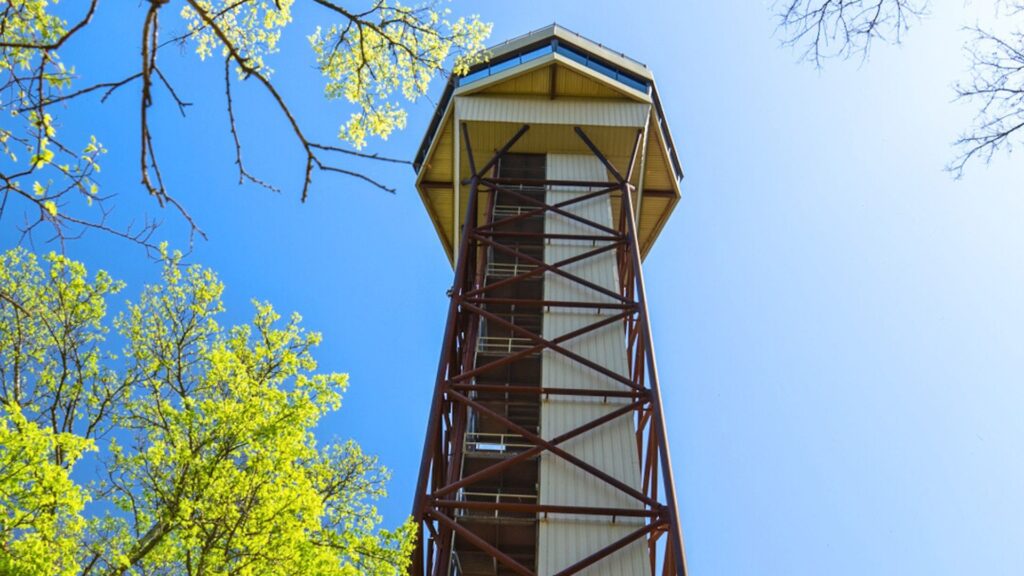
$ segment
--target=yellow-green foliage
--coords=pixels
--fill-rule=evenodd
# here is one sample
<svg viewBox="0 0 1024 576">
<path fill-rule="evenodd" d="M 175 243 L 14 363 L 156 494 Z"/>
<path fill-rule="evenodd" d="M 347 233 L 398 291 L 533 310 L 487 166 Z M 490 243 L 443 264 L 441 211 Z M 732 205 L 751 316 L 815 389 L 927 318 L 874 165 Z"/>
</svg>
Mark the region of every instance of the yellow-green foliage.
<svg viewBox="0 0 1024 576">
<path fill-rule="evenodd" d="M 0 0 L 0 74 L 7 89 L 2 106 L 7 120 L 0 123 L 0 159 L 7 163 L 0 191 L 33 207 L 34 224 L 51 223 L 59 236 L 65 226 L 107 229 L 102 211 L 88 208 L 105 196 L 99 194 L 99 159 L 107 150 L 92 136 L 76 141 L 60 130 L 63 115 L 81 99 L 105 98 L 113 92 L 142 89 L 144 112 L 153 101 L 152 93 L 172 92 L 175 79 L 156 68 L 156 52 L 175 42 L 159 35 L 170 30 L 176 39 L 193 47 L 200 60 L 225 58 L 243 80 L 256 76 L 276 101 L 277 111 L 286 116 L 307 152 L 309 169 L 325 167 L 303 134 L 304 120 L 295 116 L 286 99 L 271 82 L 273 56 L 280 50 L 283 33 L 305 34 L 311 48 L 289 56 L 290 67 L 316 66 L 323 76 L 325 98 L 349 103 L 348 118 L 338 129 L 339 140 L 360 149 L 373 137 L 385 138 L 406 124 L 405 104 L 425 94 L 430 80 L 451 66 L 456 74 L 464 74 L 470 64 L 486 59 L 483 43 L 492 27 L 475 17 L 455 18 L 436 0 L 412 7 L 380 0 L 367 4 L 341 0 L 156 0 L 135 6 L 151 13 L 145 20 L 142 52 L 149 57 L 137 75 L 119 78 L 101 70 L 89 73 L 103 83 L 82 85 L 73 66 L 62 61 L 61 54 L 68 45 L 81 42 L 94 17 L 114 9 L 112 18 L 126 18 L 126 7 L 116 2 L 60 2 L 56 0 Z M 150 136 L 147 112 L 141 121 L 144 136 L 139 158 L 146 190 L 167 203 Z M 293 13 L 301 5 L 320 25 L 293 31 Z M 131 42 L 118 38 L 103 38 L 136 56 L 139 52 L 138 35 L 130 33 Z M 72 206 L 87 210 L 85 218 Z M 332 148 L 317 143 L 316 150 Z"/>
<path fill-rule="evenodd" d="M 348 377 L 344 374 L 319 372 L 312 353 L 321 336 L 302 328 L 297 314 L 284 321 L 268 303 L 256 302 L 252 322 L 228 328 L 218 323 L 223 286 L 210 269 L 181 265 L 180 255 L 165 253 L 162 282 L 149 286 L 112 321 L 106 318 L 106 298 L 122 287 L 102 271 L 90 277 L 81 264 L 51 253 L 42 264 L 28 252 L 17 248 L 0 256 L 0 574 L 59 575 L 126 573 L 131 574 L 347 575 L 403 573 L 411 553 L 411 522 L 394 531 L 383 530 L 373 501 L 383 496 L 387 472 L 353 442 L 319 445 L 312 432 L 322 415 L 339 408 Z M 99 479 L 83 483 L 85 462 L 100 469 Z"/>
<path fill-rule="evenodd" d="M 406 100 L 413 101 L 426 93 L 431 79 L 443 70 L 449 56 L 454 56 L 453 73 L 464 74 L 470 65 L 485 58 L 484 43 L 492 28 L 475 17 L 451 19 L 449 10 L 430 5 L 409 6 L 378 0 L 369 11 L 359 13 L 345 9 L 342 2 L 325 2 L 327 10 L 341 16 L 341 22 L 318 27 L 308 38 L 316 58 L 316 63 L 326 82 L 325 95 L 331 99 L 344 99 L 358 108 L 339 130 L 339 138 L 361 148 L 370 136 L 386 138 L 395 130 L 405 127 L 406 113 L 394 95 L 399 92 Z M 273 71 L 265 64 L 265 57 L 276 52 L 282 31 L 291 21 L 294 0 L 240 2 L 236 0 L 196 0 L 197 6 L 207 14 L 220 14 L 216 22 L 229 42 L 246 61 L 247 65 L 265 75 Z M 186 19 L 199 56 L 204 59 L 219 51 L 225 57 L 228 51 L 221 39 L 193 6 L 185 6 L 180 13 Z"/>
<path fill-rule="evenodd" d="M 406 112 L 392 97 L 398 91 L 410 102 L 425 94 L 430 81 L 453 51 L 457 51 L 453 70 L 455 74 L 465 74 L 469 66 L 485 58 L 483 43 L 490 34 L 491 25 L 481 22 L 475 17 L 449 20 L 449 11 L 430 8 L 412 8 L 380 0 L 376 5 L 381 23 L 355 25 L 351 22 L 332 25 L 326 30 L 319 28 L 308 38 L 318 59 L 317 63 L 327 82 L 325 93 L 331 99 L 342 98 L 360 107 L 339 130 L 339 138 L 360 147 L 364 146 L 368 136 L 387 137 L 393 130 L 405 128 Z"/>
<path fill-rule="evenodd" d="M 27 419 L 16 403 L 6 403 L 0 411 L 0 484 L 0 574 L 75 575 L 80 569 L 75 557 L 82 538 L 85 521 L 81 513 L 89 497 L 87 491 L 73 482 L 69 474 L 71 466 L 80 458 L 84 450 L 95 448 L 92 441 L 73 434 L 56 433 Z M 54 457 L 58 452 L 62 453 L 66 466 L 57 464 Z"/>
<path fill-rule="evenodd" d="M 265 65 L 264 56 L 276 52 L 282 29 L 292 21 L 291 8 L 294 0 L 262 0 L 243 2 L 236 0 L 197 0 L 196 5 L 207 14 L 220 14 L 216 21 L 233 47 L 248 59 L 247 64 L 252 68 L 268 74 L 272 71 Z M 187 4 L 181 11 L 181 15 L 186 21 L 196 46 L 196 52 L 203 60 L 213 55 L 215 49 L 219 47 L 221 56 L 228 57 L 228 52 L 212 29 L 206 25 L 198 11 Z"/>
<path fill-rule="evenodd" d="M 92 176 L 99 171 L 98 157 L 107 151 L 92 136 L 88 145 L 68 142 L 55 143 L 57 133 L 55 119 L 47 110 L 46 103 L 71 86 L 76 73 L 74 67 L 66 67 L 56 50 L 47 49 L 68 33 L 68 22 L 53 13 L 59 0 L 7 0 L 0 3 L 3 9 L 0 19 L 0 76 L 9 89 L 3 105 L 4 111 L 9 118 L 0 129 L 0 151 L 11 169 L 5 169 L 5 185 L 28 197 L 29 182 L 44 216 L 56 218 L 59 210 L 54 200 L 69 191 L 77 191 L 90 205 L 98 188 Z M 46 185 L 31 176 L 46 172 Z M 56 180 L 61 186 L 52 186 Z"/>
</svg>

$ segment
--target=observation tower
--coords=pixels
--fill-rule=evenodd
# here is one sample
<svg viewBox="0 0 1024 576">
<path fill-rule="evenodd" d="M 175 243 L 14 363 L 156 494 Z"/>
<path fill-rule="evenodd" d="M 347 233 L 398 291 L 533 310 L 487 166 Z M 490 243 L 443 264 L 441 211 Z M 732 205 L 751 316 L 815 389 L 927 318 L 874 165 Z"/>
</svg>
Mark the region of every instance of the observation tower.
<svg viewBox="0 0 1024 576">
<path fill-rule="evenodd" d="M 411 572 L 417 576 L 592 575 L 686 575 L 686 566 L 641 264 L 679 200 L 682 172 L 651 72 L 642 64 L 554 24 L 491 48 L 490 60 L 449 81 L 414 163 L 418 191 L 455 271 L 413 510 L 419 535 Z"/>
</svg>

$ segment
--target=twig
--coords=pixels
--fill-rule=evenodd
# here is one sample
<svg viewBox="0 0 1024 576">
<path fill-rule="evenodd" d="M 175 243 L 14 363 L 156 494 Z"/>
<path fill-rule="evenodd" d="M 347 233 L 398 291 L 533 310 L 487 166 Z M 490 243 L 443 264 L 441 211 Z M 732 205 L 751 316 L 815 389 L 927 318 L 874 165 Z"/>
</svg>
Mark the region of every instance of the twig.
<svg viewBox="0 0 1024 576">
<path fill-rule="evenodd" d="M 229 120 L 230 130 L 233 140 L 236 154 L 235 163 L 237 165 L 239 173 L 239 184 L 243 184 L 246 179 L 258 185 L 276 193 L 280 193 L 280 190 L 272 185 L 250 174 L 245 168 L 242 159 L 242 149 L 240 140 L 237 131 L 234 113 L 233 99 L 231 91 L 230 66 L 231 62 L 231 58 L 225 58 L 225 84 L 226 104 Z"/>
</svg>

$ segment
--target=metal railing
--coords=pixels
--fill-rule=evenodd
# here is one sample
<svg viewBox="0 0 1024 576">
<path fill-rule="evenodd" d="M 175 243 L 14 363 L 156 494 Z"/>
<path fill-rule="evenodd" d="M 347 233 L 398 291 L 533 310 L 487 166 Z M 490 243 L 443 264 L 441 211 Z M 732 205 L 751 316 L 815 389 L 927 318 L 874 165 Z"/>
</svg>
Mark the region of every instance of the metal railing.
<svg viewBox="0 0 1024 576">
<path fill-rule="evenodd" d="M 481 336 L 478 340 L 477 353 L 500 354 L 510 354 L 524 350 L 528 350 L 536 345 L 532 339 L 520 337 L 488 336 Z"/>
<path fill-rule="evenodd" d="M 518 434 L 502 433 L 466 432 L 464 441 L 465 451 L 500 453 L 519 453 L 535 446 L 526 440 L 523 436 Z"/>
<path fill-rule="evenodd" d="M 509 278 L 521 275 L 529 272 L 537 268 L 535 264 L 522 263 L 518 261 L 504 263 L 502 262 L 489 262 L 486 271 L 487 276 L 493 278 Z"/>
<path fill-rule="evenodd" d="M 494 219 L 516 216 L 531 212 L 538 212 L 536 206 L 522 205 L 496 205 L 493 210 Z M 538 217 L 543 217 L 543 212 L 541 212 L 536 215 Z"/>
<path fill-rule="evenodd" d="M 504 504 L 535 504 L 539 501 L 537 494 L 525 494 L 493 492 L 460 491 L 457 497 L 457 501 L 499 505 Z M 497 508 L 486 509 L 462 508 L 457 511 L 457 516 L 480 518 L 536 518 L 536 513 L 526 513 L 519 511 L 514 512 L 504 511 Z"/>
</svg>

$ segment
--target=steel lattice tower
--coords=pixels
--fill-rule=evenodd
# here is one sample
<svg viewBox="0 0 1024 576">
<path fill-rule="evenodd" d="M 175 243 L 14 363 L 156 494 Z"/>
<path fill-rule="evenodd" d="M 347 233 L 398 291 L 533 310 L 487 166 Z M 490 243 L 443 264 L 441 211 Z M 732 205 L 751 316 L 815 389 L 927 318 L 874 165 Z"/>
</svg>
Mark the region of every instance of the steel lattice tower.
<svg viewBox="0 0 1024 576">
<path fill-rule="evenodd" d="M 686 574 L 685 560 L 641 264 L 678 200 L 681 170 L 651 73 L 641 64 L 555 25 L 493 47 L 490 61 L 449 82 L 415 161 L 418 190 L 456 271 L 412 514 L 418 523 L 418 543 L 411 572 L 417 575 L 470 576 L 578 574 L 625 575 Z"/>
</svg>

